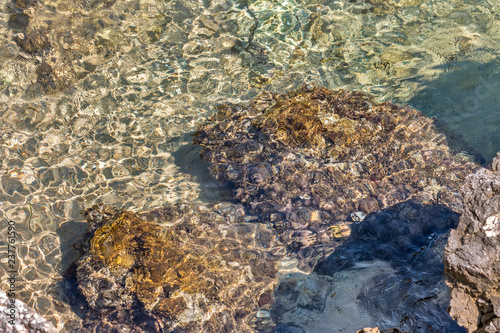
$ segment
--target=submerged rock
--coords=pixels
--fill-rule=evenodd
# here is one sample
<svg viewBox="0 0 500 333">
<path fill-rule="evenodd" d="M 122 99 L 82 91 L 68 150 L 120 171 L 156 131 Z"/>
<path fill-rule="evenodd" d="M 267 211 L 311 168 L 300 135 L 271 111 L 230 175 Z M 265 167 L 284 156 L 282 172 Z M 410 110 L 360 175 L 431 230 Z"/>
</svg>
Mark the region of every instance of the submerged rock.
<svg viewBox="0 0 500 333">
<path fill-rule="evenodd" d="M 377 104 L 368 96 L 360 92 L 334 91 L 317 87 L 306 87 L 285 95 L 263 94 L 246 106 L 236 105 L 221 105 L 215 116 L 200 126 L 195 136 L 195 142 L 203 146 L 202 157 L 211 163 L 211 171 L 217 179 L 227 182 L 233 186 L 235 195 L 259 221 L 271 222 L 276 229 L 284 230 L 280 238 L 298 253 L 313 244 L 335 242 L 336 237 L 347 234 L 339 232 L 341 227 L 362 219 L 367 214 L 409 200 L 425 204 L 439 203 L 458 211 L 461 209 L 461 199 L 458 189 L 460 183 L 476 166 L 461 156 L 453 154 L 447 145 L 445 137 L 437 131 L 431 120 L 412 108 L 403 108 L 390 103 Z M 289 230 L 300 230 L 300 235 Z"/>
<path fill-rule="evenodd" d="M 211 165 L 211 172 L 219 179 L 232 185 L 237 199 L 245 205 L 221 204 L 208 207 L 179 205 L 139 214 L 97 206 L 86 211 L 90 227 L 77 270 L 79 289 L 87 301 L 90 310 L 86 317 L 84 331 L 179 332 L 210 332 L 268 330 L 277 322 L 276 331 L 315 331 L 320 326 L 331 332 L 330 322 L 316 318 L 317 313 L 331 314 L 336 299 L 328 283 L 342 270 L 348 272 L 374 266 L 375 278 L 370 280 L 375 297 L 363 288 L 354 297 L 377 320 L 367 321 L 352 331 L 374 324 L 382 328 L 421 329 L 445 329 L 451 319 L 445 312 L 446 295 L 443 291 L 442 254 L 447 230 L 456 223 L 461 205 L 458 183 L 476 166 L 451 153 L 443 136 L 436 131 L 430 120 L 411 108 L 402 108 L 389 103 L 377 104 L 364 94 L 307 87 L 286 95 L 262 95 L 246 106 L 224 105 L 211 121 L 201 126 L 194 139 L 204 147 L 203 156 Z M 298 270 L 311 271 L 319 261 L 314 273 L 324 279 L 303 284 Z M 339 249 L 338 239 L 349 235 L 353 224 L 351 240 Z M 278 277 L 283 278 L 273 294 Z M 308 317 L 308 322 L 292 321 Z M 376 267 L 384 267 L 382 274 Z"/>
<path fill-rule="evenodd" d="M 275 304 L 271 310 L 272 316 L 277 325 L 294 327 L 301 332 L 355 332 L 365 327 L 376 326 L 385 331 L 421 333 L 431 332 L 458 333 L 463 331 L 447 313 L 450 297 L 450 293 L 444 282 L 443 265 L 443 255 L 449 229 L 457 226 L 459 214 L 441 205 L 423 205 L 411 202 L 405 202 L 368 215 L 363 223 L 353 225 L 351 237 L 334 251 L 327 259 L 319 263 L 312 274 L 294 273 L 282 278 L 275 292 Z"/>
<path fill-rule="evenodd" d="M 31 61 L 36 69 L 36 83 L 29 88 L 34 91 L 42 90 L 46 93 L 52 93 L 65 89 L 77 80 L 85 77 L 108 58 L 114 55 L 126 43 L 122 35 L 117 28 L 118 24 L 106 10 L 114 4 L 117 0 L 105 1 L 71 1 L 63 0 L 52 2 L 14 0 L 11 6 L 13 12 L 10 17 L 8 24 L 15 34 L 14 40 L 21 52 L 22 57 Z"/>
<path fill-rule="evenodd" d="M 466 182 L 462 190 L 464 197 L 464 209 L 457 229 L 452 231 L 445 252 L 445 264 L 446 282 L 450 286 L 452 297 L 449 310 L 450 315 L 461 325 L 467 328 L 468 332 L 486 332 L 491 333 L 500 331 L 500 196 L 500 152 L 492 162 L 492 170 L 482 169 L 467 177 Z"/>
<path fill-rule="evenodd" d="M 270 319 L 258 315 L 269 309 L 271 301 L 264 301 L 270 294 L 275 282 L 276 263 L 282 256 L 269 231 L 263 225 L 234 223 L 231 219 L 238 215 L 241 209 L 232 205 L 224 207 L 219 205 L 209 210 L 205 207 L 176 206 L 138 215 L 127 211 L 117 211 L 104 207 L 93 207 L 85 212 L 91 226 L 84 256 L 77 264 L 78 288 L 85 297 L 91 310 L 85 321 L 83 332 L 126 332 L 216 332 L 231 331 L 248 332 L 255 328 L 272 324 Z"/>
</svg>

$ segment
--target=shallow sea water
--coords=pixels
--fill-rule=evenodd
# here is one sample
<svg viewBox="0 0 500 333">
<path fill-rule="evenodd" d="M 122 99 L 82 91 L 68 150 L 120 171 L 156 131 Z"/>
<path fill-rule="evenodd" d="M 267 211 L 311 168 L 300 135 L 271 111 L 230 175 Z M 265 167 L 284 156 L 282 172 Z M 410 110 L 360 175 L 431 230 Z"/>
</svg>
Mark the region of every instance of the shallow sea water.
<svg viewBox="0 0 500 333">
<path fill-rule="evenodd" d="M 16 42 L 25 24 L 21 9 L 12 2 L 0 0 L 0 219 L 1 277 L 6 275 L 7 220 L 15 221 L 18 232 L 17 255 L 19 267 L 18 296 L 64 332 L 78 327 L 80 320 L 77 313 L 61 300 L 57 290 L 62 273 L 76 257 L 71 245 L 84 231 L 85 223 L 81 210 L 99 202 L 137 212 L 178 202 L 216 202 L 225 196 L 198 158 L 199 148 L 193 146 L 191 135 L 198 125 L 214 112 L 213 107 L 224 102 L 245 102 L 263 91 L 284 92 L 312 82 L 333 89 L 344 88 L 372 93 L 379 101 L 390 100 L 400 104 L 411 105 L 436 119 L 439 127 L 447 136 L 452 148 L 472 154 L 481 162 L 487 163 L 500 148 L 500 66 L 500 5 L 496 1 L 452 0 L 229 1 L 149 1 L 143 0 L 107 2 L 73 1 L 47 1 L 29 10 L 31 31 L 43 31 L 51 43 L 40 51 L 33 51 L 33 46 Z"/>
</svg>

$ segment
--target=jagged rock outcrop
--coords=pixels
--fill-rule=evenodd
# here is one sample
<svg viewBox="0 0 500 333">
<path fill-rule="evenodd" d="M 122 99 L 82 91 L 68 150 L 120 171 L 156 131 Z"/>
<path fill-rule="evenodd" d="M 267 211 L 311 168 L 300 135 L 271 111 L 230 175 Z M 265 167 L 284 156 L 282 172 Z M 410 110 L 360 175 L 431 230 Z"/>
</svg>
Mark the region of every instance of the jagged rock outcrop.
<svg viewBox="0 0 500 333">
<path fill-rule="evenodd" d="M 452 297 L 449 310 L 450 315 L 461 325 L 466 327 L 469 332 L 486 332 L 491 333 L 500 332 L 500 153 L 498 153 L 492 163 L 492 170 L 482 169 L 467 177 L 465 184 L 462 190 L 464 198 L 464 209 L 457 229 L 452 231 L 445 252 L 445 266 L 446 280 L 451 289 Z"/>
<path fill-rule="evenodd" d="M 241 206 L 221 204 L 213 207 L 179 205 L 140 214 L 98 206 L 85 211 L 91 228 L 83 245 L 85 254 L 77 264 L 78 288 L 87 300 L 90 311 L 87 315 L 82 332 L 249 332 L 272 324 L 270 317 L 262 316 L 271 306 L 273 286 L 276 282 L 277 262 L 286 252 L 276 245 L 271 233 L 263 224 L 235 223 L 234 219 L 241 215 Z"/>
</svg>

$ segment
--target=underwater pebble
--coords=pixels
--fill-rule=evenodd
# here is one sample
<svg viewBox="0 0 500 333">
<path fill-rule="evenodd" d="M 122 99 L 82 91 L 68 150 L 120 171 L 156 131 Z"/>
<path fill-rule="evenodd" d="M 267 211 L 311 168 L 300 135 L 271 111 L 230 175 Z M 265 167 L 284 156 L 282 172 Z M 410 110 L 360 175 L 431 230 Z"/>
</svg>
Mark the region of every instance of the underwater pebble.
<svg viewBox="0 0 500 333">
<path fill-rule="evenodd" d="M 355 222 L 359 222 L 363 221 L 366 216 L 363 212 L 355 212 L 351 214 L 351 219 Z"/>
<path fill-rule="evenodd" d="M 269 311 L 267 311 L 259 310 L 256 315 L 259 318 L 267 318 L 271 316 L 269 315 L 271 315 Z"/>
</svg>

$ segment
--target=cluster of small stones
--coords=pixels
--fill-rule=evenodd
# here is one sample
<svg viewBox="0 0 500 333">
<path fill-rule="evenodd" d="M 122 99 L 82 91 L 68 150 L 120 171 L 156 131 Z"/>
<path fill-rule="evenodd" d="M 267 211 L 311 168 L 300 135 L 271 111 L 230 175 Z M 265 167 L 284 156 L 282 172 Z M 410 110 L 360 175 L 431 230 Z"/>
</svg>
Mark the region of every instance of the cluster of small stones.
<svg viewBox="0 0 500 333">
<path fill-rule="evenodd" d="M 35 63 L 36 69 L 36 86 L 46 93 L 53 93 L 65 89 L 75 81 L 84 77 L 93 71 L 107 57 L 115 54 L 116 49 L 122 40 L 111 27 L 116 24 L 111 18 L 98 11 L 104 8 L 110 8 L 117 0 L 101 1 L 48 1 L 44 2 L 36 0 L 13 0 L 10 8 L 12 12 L 8 24 L 14 33 L 14 40 L 25 55 Z"/>
<path fill-rule="evenodd" d="M 87 315 L 82 332 L 249 332 L 255 329 L 263 330 L 273 324 L 268 313 L 272 303 L 272 290 L 276 282 L 277 262 L 283 257 L 285 250 L 276 245 L 271 233 L 261 224 L 237 223 L 234 219 L 243 213 L 242 206 L 231 205 L 197 206 L 175 206 L 137 215 L 127 211 L 117 211 L 111 208 L 97 206 L 85 211 L 90 227 L 84 244 L 85 254 L 77 264 L 78 288 L 85 297 L 91 310 Z"/>
<path fill-rule="evenodd" d="M 13 304 L 12 301 L 4 292 L 0 290 L 0 332 L 21 333 L 57 333 L 57 331 L 52 324 L 43 318 L 33 309 L 24 303 L 15 299 Z"/>
<path fill-rule="evenodd" d="M 318 87 L 305 87 L 285 95 L 265 94 L 259 96 L 246 106 L 238 105 L 221 105 L 214 116 L 200 126 L 195 136 L 195 142 L 203 146 L 202 157 L 211 164 L 210 171 L 216 178 L 233 186 L 235 197 L 244 204 L 257 221 L 269 222 L 280 234 L 280 239 L 302 257 L 319 258 L 320 254 L 311 252 L 312 245 L 327 244 L 330 249 L 337 237 L 348 235 L 344 228 L 354 221 L 361 221 L 366 214 L 409 200 L 424 204 L 442 204 L 456 211 L 461 211 L 460 183 L 477 166 L 462 155 L 454 155 L 447 145 L 445 137 L 437 131 L 431 120 L 412 108 L 399 106 L 389 103 L 375 104 L 370 97 L 360 92 L 334 91 Z"/>
<path fill-rule="evenodd" d="M 492 170 L 481 169 L 468 177 L 462 190 L 464 198 L 464 209 L 457 229 L 452 231 L 445 251 L 445 266 L 446 282 L 450 286 L 452 298 L 450 304 L 449 313 L 459 324 L 467 328 L 468 332 L 487 333 L 500 332 L 500 170 L 500 152 L 492 162 Z"/>
</svg>

